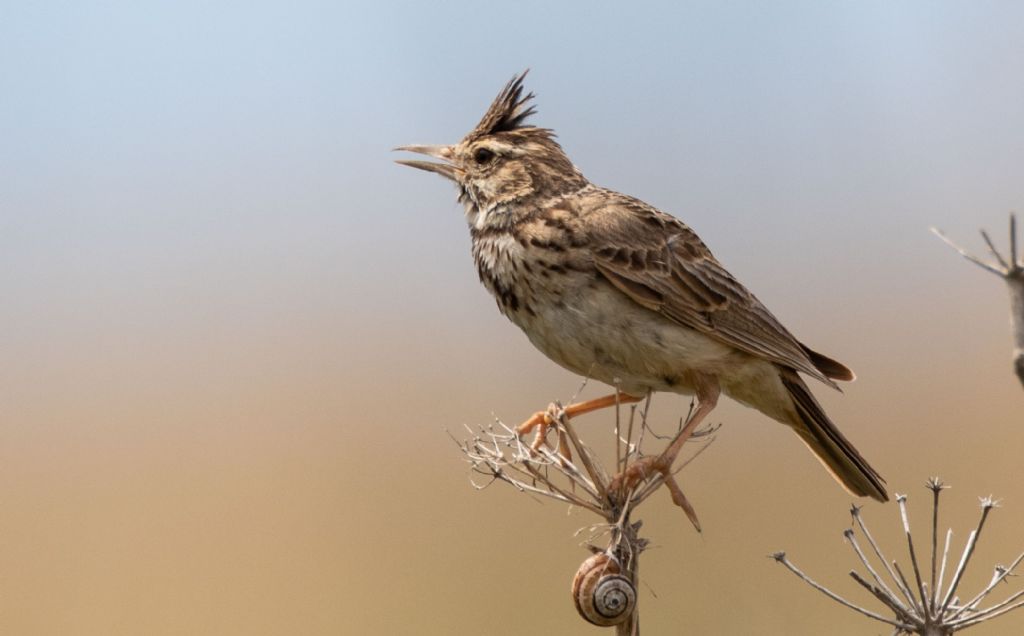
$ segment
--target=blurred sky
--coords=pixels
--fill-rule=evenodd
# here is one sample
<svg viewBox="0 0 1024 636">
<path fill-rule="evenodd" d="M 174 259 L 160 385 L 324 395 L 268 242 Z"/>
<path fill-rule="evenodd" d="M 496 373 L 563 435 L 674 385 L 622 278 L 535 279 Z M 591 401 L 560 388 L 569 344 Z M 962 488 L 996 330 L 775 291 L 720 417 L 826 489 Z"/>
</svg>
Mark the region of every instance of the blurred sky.
<svg viewBox="0 0 1024 636">
<path fill-rule="evenodd" d="M 1023 208 L 1024 5 L 1009 2 L 651 3 L 542 3 L 88 2 L 10 3 L 0 21 L 0 632 L 7 634 L 594 634 L 572 611 L 567 584 L 585 553 L 572 533 L 591 519 L 496 488 L 476 493 L 445 430 L 501 418 L 512 423 L 576 391 L 580 382 L 533 350 L 477 283 L 463 221 L 450 184 L 392 163 L 396 144 L 454 142 L 474 125 L 503 83 L 527 66 L 542 125 L 556 129 L 567 152 L 592 181 L 632 194 L 683 218 L 800 339 L 854 367 L 861 378 L 842 395 L 815 388 L 835 420 L 898 492 L 908 492 L 925 541 L 925 478 L 938 473 L 954 485 L 944 517 L 961 542 L 977 514 L 975 494 L 1003 496 L 965 584 L 972 593 L 1024 548 L 1021 389 L 1011 372 L 1006 293 L 997 279 L 966 263 L 927 232 L 935 224 L 980 254 L 979 226 L 1005 245 L 1007 212 Z M 763 556 L 780 548 L 815 576 L 869 605 L 844 575 L 856 563 L 840 539 L 850 501 L 788 431 L 754 412 L 724 403 L 714 416 L 724 424 L 715 446 L 682 474 L 705 527 L 699 537 L 664 495 L 647 503 L 645 532 L 657 546 L 644 558 L 643 623 L 650 633 L 864 634 L 883 630 L 816 595 Z M 875 531 L 899 552 L 896 506 L 866 505 Z M 658 396 L 653 415 L 667 426 L 686 409 L 682 398 Z M 1024 613 L 976 630 L 978 634 L 1018 633 Z M 607 430 L 611 416 L 594 415 L 585 424 L 594 436 Z"/>
</svg>

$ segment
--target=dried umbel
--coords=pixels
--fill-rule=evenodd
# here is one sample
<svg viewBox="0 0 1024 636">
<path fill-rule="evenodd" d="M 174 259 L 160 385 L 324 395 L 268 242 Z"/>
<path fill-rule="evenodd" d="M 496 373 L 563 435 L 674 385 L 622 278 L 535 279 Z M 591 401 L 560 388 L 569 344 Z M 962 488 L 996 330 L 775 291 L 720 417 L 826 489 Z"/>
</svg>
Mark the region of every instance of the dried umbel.
<svg viewBox="0 0 1024 636">
<path fill-rule="evenodd" d="M 601 552 L 590 557 L 583 562 L 573 579 L 572 594 L 577 611 L 586 621 L 599 626 L 612 626 L 621 624 L 628 621 L 636 606 L 636 589 L 632 582 L 623 574 L 619 562 L 608 552 Z"/>
<path fill-rule="evenodd" d="M 897 502 L 910 556 L 912 577 L 905 576 L 897 561 L 888 561 L 868 529 L 857 505 L 850 509 L 854 524 L 864 537 L 859 540 L 853 527 L 845 531 L 844 536 L 867 571 L 867 578 L 854 570 L 849 573 L 852 578 L 886 606 L 893 618 L 856 605 L 811 579 L 787 559 L 785 552 L 777 552 L 771 556 L 807 583 L 833 600 L 859 613 L 894 627 L 893 635 L 916 634 L 923 636 L 947 636 L 1023 607 L 1024 590 L 1017 591 L 1004 600 L 988 607 L 982 607 L 982 602 L 1024 562 L 1024 552 L 1008 566 L 997 565 L 987 586 L 975 596 L 960 598 L 959 587 L 990 513 L 998 504 L 992 497 L 981 498 L 981 516 L 977 526 L 969 535 L 957 566 L 947 579 L 947 565 L 953 530 L 947 531 L 944 548 L 939 558 L 938 518 L 940 493 L 947 487 L 935 476 L 926 482 L 933 495 L 930 572 L 919 563 L 908 516 L 906 495 L 897 495 Z M 860 544 L 864 539 L 871 548 L 868 552 Z M 872 564 L 871 553 L 881 567 Z"/>
<path fill-rule="evenodd" d="M 490 477 L 490 482 L 473 485 L 480 490 L 495 482 L 504 482 L 523 493 L 551 498 L 597 515 L 602 521 L 581 529 L 590 533 L 585 542 L 595 554 L 583 563 L 573 581 L 572 594 L 578 611 L 585 620 L 598 626 L 615 626 L 618 636 L 638 636 L 640 632 L 636 583 L 639 579 L 639 558 L 649 543 L 639 536 L 642 521 L 631 518 L 638 507 L 663 485 L 667 485 L 673 501 L 684 510 L 699 532 L 700 527 L 695 512 L 678 483 L 678 471 L 708 447 L 718 426 L 706 426 L 693 431 L 688 429 L 694 408 L 669 437 L 670 446 L 687 433 L 690 442 L 702 441 L 700 448 L 677 469 L 667 474 L 656 470 L 638 470 L 636 466 L 647 466 L 645 459 L 661 455 L 649 453 L 650 444 L 667 439 L 648 427 L 649 399 L 640 407 L 634 404 L 622 418 L 617 411 L 613 432 L 616 442 L 613 471 L 608 471 L 598 456 L 578 435 L 565 409 L 556 403 L 548 408 L 548 418 L 554 424 L 547 429 L 559 440 L 554 447 L 541 438 L 541 443 L 534 445 L 523 440 L 516 429 L 497 421 L 492 425 L 468 430 L 474 437 L 458 443 L 475 473 Z"/>
</svg>

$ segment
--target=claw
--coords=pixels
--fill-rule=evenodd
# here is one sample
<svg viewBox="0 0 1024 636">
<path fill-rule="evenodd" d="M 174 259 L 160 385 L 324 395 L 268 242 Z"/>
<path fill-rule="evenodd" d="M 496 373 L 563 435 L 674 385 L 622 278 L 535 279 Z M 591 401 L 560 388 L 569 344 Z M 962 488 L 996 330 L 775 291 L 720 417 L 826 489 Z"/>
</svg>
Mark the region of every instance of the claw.
<svg viewBox="0 0 1024 636">
<path fill-rule="evenodd" d="M 563 414 L 568 418 L 616 405 L 639 401 L 644 398 L 619 393 L 579 403 L 572 404 L 562 409 L 558 404 L 552 403 L 546 411 L 536 413 L 516 428 L 517 435 L 524 436 L 535 429 L 539 429 L 530 447 L 534 452 L 538 451 L 546 438 L 548 430 L 555 425 L 556 420 Z M 568 449 L 568 445 L 560 442 L 560 446 Z"/>
</svg>

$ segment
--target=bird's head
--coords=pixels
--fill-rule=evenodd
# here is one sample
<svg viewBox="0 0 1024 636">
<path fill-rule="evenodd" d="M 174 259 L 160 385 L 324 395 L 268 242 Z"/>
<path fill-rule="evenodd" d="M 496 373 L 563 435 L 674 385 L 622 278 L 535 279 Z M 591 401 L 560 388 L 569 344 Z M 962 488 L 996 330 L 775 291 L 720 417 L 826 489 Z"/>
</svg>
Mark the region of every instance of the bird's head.
<svg viewBox="0 0 1024 636">
<path fill-rule="evenodd" d="M 443 161 L 397 160 L 401 164 L 440 174 L 456 183 L 460 190 L 460 200 L 466 207 L 467 219 L 473 227 L 499 226 L 510 223 L 542 200 L 578 191 L 587 181 L 575 167 L 555 140 L 553 130 L 525 125 L 525 120 L 536 111 L 528 103 L 533 97 L 532 92 L 523 96 L 524 72 L 511 80 L 497 96 L 477 126 L 457 144 L 428 146 L 418 145 L 403 146 L 395 149 L 427 155 Z"/>
</svg>

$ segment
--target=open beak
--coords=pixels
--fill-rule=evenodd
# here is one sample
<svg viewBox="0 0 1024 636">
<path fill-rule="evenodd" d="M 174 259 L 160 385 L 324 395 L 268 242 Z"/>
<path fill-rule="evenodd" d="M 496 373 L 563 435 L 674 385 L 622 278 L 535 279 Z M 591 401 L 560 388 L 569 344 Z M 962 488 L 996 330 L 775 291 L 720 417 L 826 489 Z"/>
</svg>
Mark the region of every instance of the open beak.
<svg viewBox="0 0 1024 636">
<path fill-rule="evenodd" d="M 452 146 L 438 145 L 431 146 L 417 145 L 396 147 L 394 151 L 407 151 L 430 156 L 444 161 L 447 163 L 439 163 L 415 160 L 396 160 L 397 163 L 427 171 L 434 172 L 454 181 L 457 181 L 457 172 L 461 172 L 452 163 L 454 152 Z"/>
</svg>

